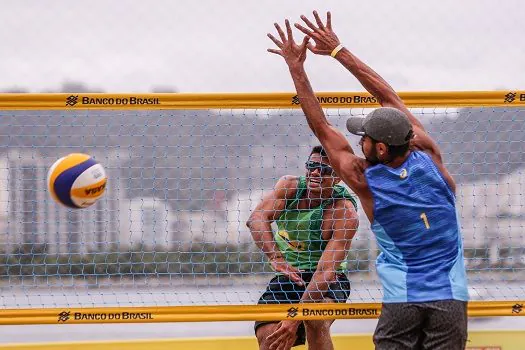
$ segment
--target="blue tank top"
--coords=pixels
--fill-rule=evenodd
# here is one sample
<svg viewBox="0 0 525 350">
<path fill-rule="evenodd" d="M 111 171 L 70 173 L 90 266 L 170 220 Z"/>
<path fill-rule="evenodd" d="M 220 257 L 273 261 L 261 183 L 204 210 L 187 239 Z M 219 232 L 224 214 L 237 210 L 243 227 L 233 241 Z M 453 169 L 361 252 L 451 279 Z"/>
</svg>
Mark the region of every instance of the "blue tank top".
<svg viewBox="0 0 525 350">
<path fill-rule="evenodd" d="M 468 292 L 466 274 L 463 258 L 463 248 L 454 194 L 428 154 L 414 150 L 400 167 L 392 168 L 381 164 L 372 166 L 365 170 L 365 175 L 373 197 L 374 207 L 374 221 L 371 228 L 375 235 L 381 252 L 376 260 L 377 272 L 383 286 L 383 303 L 402 302 L 420 302 L 452 299 L 468 301 Z"/>
</svg>

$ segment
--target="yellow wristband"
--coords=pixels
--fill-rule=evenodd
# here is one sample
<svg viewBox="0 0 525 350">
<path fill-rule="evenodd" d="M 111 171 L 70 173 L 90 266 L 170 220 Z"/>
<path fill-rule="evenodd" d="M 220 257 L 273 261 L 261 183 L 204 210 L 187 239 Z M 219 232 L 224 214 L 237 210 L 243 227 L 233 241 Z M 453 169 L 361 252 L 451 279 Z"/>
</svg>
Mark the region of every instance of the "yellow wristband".
<svg viewBox="0 0 525 350">
<path fill-rule="evenodd" d="M 338 45 L 338 46 L 334 48 L 330 55 L 331 55 L 331 57 L 335 58 L 336 54 L 342 49 L 345 47 L 341 44 Z"/>
</svg>

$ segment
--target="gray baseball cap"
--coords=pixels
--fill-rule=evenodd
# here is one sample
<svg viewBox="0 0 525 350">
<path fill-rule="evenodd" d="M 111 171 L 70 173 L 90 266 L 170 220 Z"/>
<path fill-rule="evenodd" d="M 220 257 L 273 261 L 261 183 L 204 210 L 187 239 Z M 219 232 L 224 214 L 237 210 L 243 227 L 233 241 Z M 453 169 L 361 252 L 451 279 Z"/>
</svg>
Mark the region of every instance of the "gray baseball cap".
<svg viewBox="0 0 525 350">
<path fill-rule="evenodd" d="M 395 146 L 406 144 L 412 138 L 412 125 L 406 114 L 397 109 L 390 107 L 381 107 L 371 112 L 365 117 L 350 117 L 347 121 L 346 125 L 349 132 L 353 134 L 362 136 L 366 135 L 379 142 Z"/>
</svg>

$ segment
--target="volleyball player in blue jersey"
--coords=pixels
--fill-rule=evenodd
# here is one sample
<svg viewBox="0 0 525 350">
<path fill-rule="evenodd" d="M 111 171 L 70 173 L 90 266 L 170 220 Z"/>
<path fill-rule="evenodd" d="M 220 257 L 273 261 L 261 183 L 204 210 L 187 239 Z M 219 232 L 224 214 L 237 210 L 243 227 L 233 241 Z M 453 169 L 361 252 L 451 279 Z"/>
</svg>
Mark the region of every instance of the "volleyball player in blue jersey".
<svg viewBox="0 0 525 350">
<path fill-rule="evenodd" d="M 294 25 L 307 35 L 299 46 L 293 39 L 290 23 L 286 20 L 286 33 L 275 23 L 279 38 L 267 34 L 278 48 L 267 50 L 283 57 L 288 65 L 300 102 L 308 123 L 326 151 L 332 166 L 338 175 L 358 196 L 369 220 L 381 252 L 376 260 L 377 272 L 383 286 L 383 300 L 382 311 L 374 336 L 375 349 L 465 349 L 467 335 L 467 308 L 468 294 L 461 235 L 455 203 L 455 181 L 445 167 L 438 146 L 426 132 L 423 126 L 411 113 L 397 94 L 385 80 L 342 45 L 332 29 L 330 12 L 325 24 L 314 11 L 316 25 L 301 15 L 305 25 Z M 332 56 L 360 81 L 364 88 L 374 96 L 382 107 L 373 111 L 364 118 L 352 117 L 347 120 L 347 128 L 351 133 L 362 136 L 360 143 L 365 158 L 357 157 L 345 136 L 327 120 L 310 84 L 304 66 L 307 48 L 315 54 Z M 271 335 L 273 349 L 279 349 L 279 342 L 288 335 L 283 328 Z"/>
</svg>

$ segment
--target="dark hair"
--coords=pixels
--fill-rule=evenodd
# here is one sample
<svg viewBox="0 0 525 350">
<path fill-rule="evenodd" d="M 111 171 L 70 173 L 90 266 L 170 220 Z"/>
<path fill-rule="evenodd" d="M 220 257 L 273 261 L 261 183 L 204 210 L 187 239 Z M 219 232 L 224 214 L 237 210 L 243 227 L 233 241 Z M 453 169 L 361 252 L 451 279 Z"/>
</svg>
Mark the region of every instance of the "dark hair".
<svg viewBox="0 0 525 350">
<path fill-rule="evenodd" d="M 327 153 L 321 145 L 317 145 L 313 147 L 310 153 L 310 157 L 313 154 L 319 154 L 323 157 L 328 157 Z"/>
<path fill-rule="evenodd" d="M 410 145 L 410 141 L 402 145 L 390 145 L 381 141 L 378 141 L 368 136 L 371 140 L 374 147 L 376 143 L 384 143 L 387 147 L 388 153 L 390 157 L 390 161 L 397 157 L 403 156 L 408 150 Z M 410 134 L 406 137 L 410 140 L 411 136 L 412 138 L 412 133 L 408 133 Z"/>
</svg>

